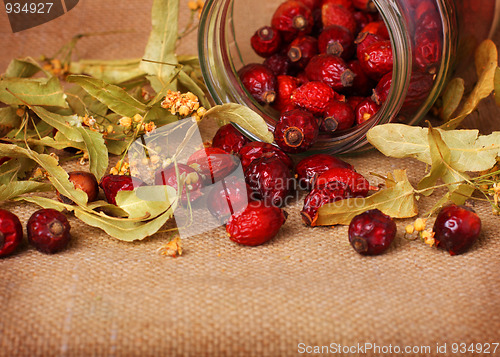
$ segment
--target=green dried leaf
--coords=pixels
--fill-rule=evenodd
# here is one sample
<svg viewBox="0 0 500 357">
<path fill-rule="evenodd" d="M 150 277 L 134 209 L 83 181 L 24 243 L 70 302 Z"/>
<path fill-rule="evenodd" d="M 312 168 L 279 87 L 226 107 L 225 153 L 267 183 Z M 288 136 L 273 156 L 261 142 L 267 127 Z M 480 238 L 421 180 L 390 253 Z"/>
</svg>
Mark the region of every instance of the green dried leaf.
<svg viewBox="0 0 500 357">
<path fill-rule="evenodd" d="M 68 210 L 72 212 L 75 206 L 65 204 L 59 201 L 39 196 L 27 196 L 25 197 L 19 197 L 14 199 L 14 201 L 22 201 L 31 203 L 36 204 L 43 208 L 54 209 L 60 211 Z"/>
<path fill-rule="evenodd" d="M 451 117 L 458 107 L 460 103 L 464 93 L 465 87 L 463 78 L 453 78 L 448 84 L 442 96 L 442 106 L 441 119 L 444 121 L 448 121 Z"/>
<path fill-rule="evenodd" d="M 441 137 L 439 131 L 431 127 L 428 130 L 428 140 L 432 164 L 430 172 L 419 182 L 418 187 L 419 190 L 424 190 L 434 186 L 439 179 L 449 170 L 451 166 L 450 162 L 451 156 L 450 150 Z M 428 195 L 432 194 L 433 190 L 427 190 L 421 193 L 424 195 Z"/>
<path fill-rule="evenodd" d="M 12 199 L 19 196 L 23 194 L 37 192 L 44 192 L 53 190 L 53 186 L 50 184 L 33 181 L 13 181 L 6 184 L 0 185 L 0 202 Z"/>
<path fill-rule="evenodd" d="M 89 155 L 89 171 L 94 174 L 98 182 L 103 177 L 106 172 L 107 168 L 109 164 L 108 159 L 108 151 L 102 134 L 88 129 L 87 128 L 79 127 L 78 129 L 82 137 Z"/>
<path fill-rule="evenodd" d="M 167 211 L 171 206 L 171 202 L 169 198 L 176 197 L 176 190 L 172 187 L 163 185 L 161 186 L 149 186 L 139 187 L 133 191 L 119 191 L 116 197 L 117 206 L 127 212 L 129 218 L 146 218 L 148 219 L 155 218 Z M 154 201 L 143 199 L 144 197 L 147 198 L 156 199 Z"/>
<path fill-rule="evenodd" d="M 34 106 L 32 109 L 42 120 L 60 132 L 68 139 L 72 141 L 79 142 L 83 141 L 81 134 L 78 129 L 80 122 L 76 115 L 68 116 L 63 116 L 49 111 L 41 107 Z"/>
<path fill-rule="evenodd" d="M 151 76 L 155 76 L 158 82 L 152 84 L 156 92 L 167 86 L 171 80 L 178 63 L 175 53 L 176 44 L 178 36 L 178 24 L 179 0 L 154 0 L 152 10 L 152 28 L 143 59 L 162 63 L 155 63 L 142 61 L 139 68 Z"/>
<path fill-rule="evenodd" d="M 60 166 L 55 158 L 45 154 L 40 154 L 32 150 L 22 148 L 16 145 L 4 144 L 0 144 L 0 151 L 4 156 L 15 157 L 26 157 L 34 161 L 44 169 L 49 175 L 49 179 L 58 192 L 74 201 L 76 203 L 82 206 L 86 205 L 88 199 L 86 193 L 81 190 L 76 190 L 68 178 L 68 173 Z"/>
<path fill-rule="evenodd" d="M 108 110 L 108 106 L 96 99 L 81 87 L 76 84 L 66 91 L 67 98 L 66 99 L 73 113 L 83 117 L 87 114 L 95 116 L 105 116 Z"/>
<path fill-rule="evenodd" d="M 5 74 L 4 75 L 5 78 L 28 78 L 43 70 L 41 66 L 31 57 L 27 57 L 23 59 L 13 59 L 9 64 Z"/>
<path fill-rule="evenodd" d="M 494 89 L 494 81 L 497 65 L 498 67 L 498 55 L 496 45 L 490 40 L 484 40 L 478 47 L 475 54 L 476 71 L 478 76 L 478 80 L 473 90 L 464 104 L 458 115 L 453 119 L 442 125 L 441 128 L 448 130 L 457 128 L 465 118 L 476 109 L 480 101 L 490 95 Z"/>
<path fill-rule="evenodd" d="M 4 136 L 10 131 L 15 128 L 19 128 L 21 124 L 21 119 L 16 113 L 16 107 L 5 107 L 0 109 L 0 137 Z"/>
<path fill-rule="evenodd" d="M 70 66 L 70 72 L 74 74 L 84 74 L 103 81 L 110 84 L 119 84 L 145 75 L 144 71 L 140 69 L 140 59 L 108 60 L 92 60 L 86 59 L 78 62 L 72 62 Z"/>
<path fill-rule="evenodd" d="M 215 106 L 208 110 L 204 116 L 204 118 L 214 118 L 222 125 L 232 122 L 237 124 L 259 137 L 262 141 L 270 143 L 274 141 L 273 133 L 269 130 L 267 124 L 261 116 L 249 108 L 248 107 L 233 103 L 229 103 L 227 104 L 219 105 Z"/>
<path fill-rule="evenodd" d="M 373 209 L 377 208 L 386 214 L 394 218 L 408 218 L 418 215 L 418 210 L 414 194 L 416 192 L 408 180 L 405 170 L 395 170 L 393 176 L 396 183 L 390 187 L 382 190 L 366 198 L 352 198 L 338 201 L 324 205 L 318 211 L 318 217 L 315 225 L 323 226 L 338 225 L 336 224 L 348 225 L 355 216 L 367 210 Z"/>
<path fill-rule="evenodd" d="M 479 130 L 452 130 L 448 131 L 439 129 L 435 129 L 440 135 L 445 144 L 449 147 L 451 155 L 450 161 L 455 169 L 462 172 L 475 172 L 487 170 L 494 166 L 496 162 L 496 157 L 500 155 L 500 132 L 494 132 L 489 135 L 479 136 Z M 402 124 L 385 124 L 376 126 L 368 131 L 367 136 L 368 141 L 386 156 L 399 158 L 412 157 L 417 159 L 427 164 L 432 164 L 428 138 L 428 128 L 414 127 Z"/>
<path fill-rule="evenodd" d="M 144 104 L 138 101 L 121 88 L 111 84 L 105 83 L 104 81 L 86 76 L 80 75 L 72 75 L 67 78 L 67 82 L 78 84 L 94 97 L 109 107 L 109 109 L 120 115 L 128 117 L 132 117 L 137 114 L 145 115 L 144 114 L 147 108 Z"/>
<path fill-rule="evenodd" d="M 21 78 L 0 79 L 0 101 L 8 105 L 35 105 L 59 107 L 68 108 L 65 98 L 65 95 L 59 81 L 56 77 L 52 77 L 47 80 L 43 79 Z"/>
</svg>

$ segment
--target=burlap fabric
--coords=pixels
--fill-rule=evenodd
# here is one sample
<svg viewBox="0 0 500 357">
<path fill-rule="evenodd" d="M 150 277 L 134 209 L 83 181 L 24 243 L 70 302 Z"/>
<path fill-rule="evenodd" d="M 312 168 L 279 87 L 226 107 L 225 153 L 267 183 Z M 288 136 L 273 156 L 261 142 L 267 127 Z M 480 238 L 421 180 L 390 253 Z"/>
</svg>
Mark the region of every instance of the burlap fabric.
<svg viewBox="0 0 500 357">
<path fill-rule="evenodd" d="M 252 249 L 232 243 L 221 228 L 185 241 L 185 255 L 175 259 L 161 256 L 155 251 L 170 236 L 161 233 L 141 242 L 129 243 L 121 242 L 71 217 L 73 240 L 68 250 L 53 256 L 41 254 L 26 245 L 14 256 L 0 260 L 0 356 L 287 356 L 300 354 L 308 346 L 328 346 L 332 343 L 352 347 L 351 353 L 330 353 L 334 355 L 392 356 L 388 346 L 430 347 L 432 352 L 408 353 L 401 355 L 436 356 L 438 347 L 446 344 L 446 351 L 438 356 L 473 355 L 452 351 L 453 343 L 500 343 L 499 218 L 492 216 L 488 204 L 477 204 L 476 209 L 483 221 L 483 234 L 470 253 L 454 257 L 416 241 L 405 241 L 402 232 L 410 220 L 398 220 L 398 237 L 388 253 L 378 257 L 360 257 L 348 244 L 346 227 L 305 228 L 299 218 L 301 202 L 287 207 L 289 218 L 276 240 Z M 4 12 L 0 20 L 3 48 L 1 59 L 2 72 L 12 56 L 51 54 L 76 33 L 131 29 L 135 31 L 84 39 L 78 48 L 81 58 L 120 58 L 141 56 L 150 28 L 149 13 L 152 1 L 113 1 L 82 0 L 76 8 L 61 18 L 37 28 L 16 34 L 11 33 Z M 416 161 L 387 159 L 375 151 L 361 156 L 347 158 L 363 175 L 375 171 L 384 174 L 396 168 L 407 168 L 411 182 L 416 184 L 426 167 Z M 13 210 L 25 223 L 37 206 L 26 204 L 3 203 L 0 207 Z M 422 212 L 431 207 L 435 199 L 429 198 L 418 203 Z M 366 343 L 378 346 L 381 350 L 357 350 Z M 193 38 L 184 49 L 194 52 Z M 379 179 L 368 176 L 374 185 Z"/>
</svg>

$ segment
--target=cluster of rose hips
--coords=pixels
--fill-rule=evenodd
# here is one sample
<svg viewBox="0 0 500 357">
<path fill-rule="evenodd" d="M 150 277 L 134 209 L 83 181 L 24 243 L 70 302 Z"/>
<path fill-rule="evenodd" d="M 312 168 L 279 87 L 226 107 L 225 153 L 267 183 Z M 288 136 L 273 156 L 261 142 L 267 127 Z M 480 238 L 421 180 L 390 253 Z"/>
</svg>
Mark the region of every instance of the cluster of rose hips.
<svg viewBox="0 0 500 357">
<path fill-rule="evenodd" d="M 258 55 L 266 59 L 261 63 L 250 63 L 239 69 L 238 74 L 244 88 L 261 104 L 269 104 L 278 111 L 280 116 L 275 128 L 275 141 L 285 152 L 292 153 L 306 151 L 315 143 L 320 132 L 331 133 L 342 131 L 366 122 L 377 113 L 388 96 L 392 81 L 393 53 L 388 31 L 385 25 L 371 0 L 287 0 L 279 5 L 272 17 L 270 26 L 259 28 L 251 38 L 251 46 Z M 433 78 L 441 53 L 441 22 L 433 0 L 412 0 L 408 12 L 415 18 L 414 69 L 411 78 L 408 93 L 403 104 L 403 111 L 416 109 L 427 96 L 433 84 Z"/>
<path fill-rule="evenodd" d="M 66 248 L 70 240 L 70 225 L 65 215 L 57 210 L 51 209 L 40 209 L 32 214 L 27 223 L 27 232 L 28 242 L 41 252 L 50 254 L 58 252 Z M 18 216 L 9 211 L 0 208 L 0 257 L 5 257 L 15 252 L 21 244 L 23 237 L 23 228 Z"/>
</svg>

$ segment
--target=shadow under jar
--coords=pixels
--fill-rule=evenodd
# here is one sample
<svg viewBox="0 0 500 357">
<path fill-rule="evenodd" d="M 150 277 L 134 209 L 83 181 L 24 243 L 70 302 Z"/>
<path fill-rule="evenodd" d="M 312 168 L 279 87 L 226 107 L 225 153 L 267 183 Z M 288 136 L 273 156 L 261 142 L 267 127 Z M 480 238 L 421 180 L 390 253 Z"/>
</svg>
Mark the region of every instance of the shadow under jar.
<svg viewBox="0 0 500 357">
<path fill-rule="evenodd" d="M 346 130 L 320 134 L 318 141 L 307 153 L 344 153 L 362 151 L 369 147 L 365 133 L 373 126 L 390 122 L 399 122 L 416 125 L 430 109 L 452 75 L 459 75 L 470 67 L 474 51 L 479 43 L 492 35 L 498 20 L 500 1 L 490 0 L 392 0 L 373 0 L 374 4 L 388 31 L 393 57 L 392 79 L 384 100 L 377 114 L 361 125 L 356 125 Z M 243 86 L 238 76 L 238 70 L 248 63 L 261 63 L 265 60 L 254 52 L 250 44 L 251 38 L 259 28 L 271 25 L 271 19 L 276 9 L 283 1 L 279 0 L 207 0 L 201 17 L 198 38 L 198 49 L 202 72 L 210 94 L 215 104 L 236 103 L 248 106 L 263 117 L 272 132 L 280 113 L 270 105 L 259 104 Z M 434 44 L 426 43 L 425 33 L 433 32 Z M 255 135 L 237 126 L 245 135 L 254 140 L 259 140 Z"/>
</svg>

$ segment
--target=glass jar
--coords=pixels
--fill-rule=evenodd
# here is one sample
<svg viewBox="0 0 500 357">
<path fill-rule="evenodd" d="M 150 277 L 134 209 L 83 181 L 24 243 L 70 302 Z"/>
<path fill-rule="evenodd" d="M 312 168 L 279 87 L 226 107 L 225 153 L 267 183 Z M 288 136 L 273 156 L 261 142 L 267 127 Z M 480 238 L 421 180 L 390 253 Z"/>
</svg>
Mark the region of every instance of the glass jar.
<svg viewBox="0 0 500 357">
<path fill-rule="evenodd" d="M 391 122 L 401 122 L 412 125 L 417 124 L 431 108 L 448 80 L 454 73 L 459 74 L 469 68 L 474 50 L 481 41 L 491 36 L 496 26 L 499 12 L 499 0 L 373 0 L 389 32 L 394 61 L 389 94 L 376 115 L 366 122 L 347 130 L 330 134 L 320 134 L 319 140 L 308 153 L 326 152 L 339 154 L 367 149 L 366 132 L 375 125 Z M 283 0 L 207 0 L 201 17 L 198 41 L 198 49 L 202 72 L 211 97 L 217 105 L 230 102 L 243 104 L 260 113 L 272 131 L 280 113 L 268 105 L 262 105 L 249 95 L 239 80 L 237 71 L 246 64 L 264 61 L 251 48 L 250 39 L 257 29 L 270 24 L 274 12 Z M 430 44 L 423 34 L 431 32 L 435 42 Z M 239 128 L 246 135 L 253 139 L 259 140 L 251 133 Z"/>
</svg>

